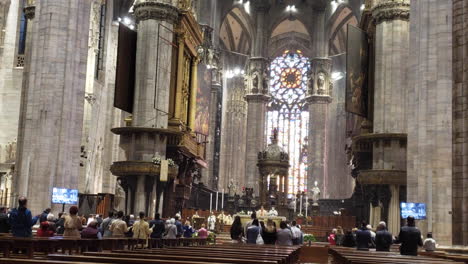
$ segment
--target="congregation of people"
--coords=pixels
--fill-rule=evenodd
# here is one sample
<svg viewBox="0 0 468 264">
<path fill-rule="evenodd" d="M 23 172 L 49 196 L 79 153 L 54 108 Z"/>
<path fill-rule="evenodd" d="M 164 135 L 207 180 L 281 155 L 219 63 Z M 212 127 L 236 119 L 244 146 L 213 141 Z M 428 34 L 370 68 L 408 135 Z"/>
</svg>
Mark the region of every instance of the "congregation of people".
<svg viewBox="0 0 468 264">
<path fill-rule="evenodd" d="M 78 207 L 74 206 L 70 207 L 68 213 L 60 213 L 56 218 L 51 212 L 50 208 L 45 209 L 40 215 L 32 216 L 31 212 L 27 207 L 27 199 L 21 196 L 18 201 L 19 206 L 7 212 L 6 208 L 0 208 L 0 233 L 11 233 L 13 237 L 33 237 L 33 226 L 39 225 L 35 233 L 35 237 L 51 237 L 55 236 L 74 237 L 78 237 L 90 239 L 100 239 L 108 237 L 131 237 L 141 239 L 155 238 L 158 239 L 174 239 L 182 237 L 188 238 L 191 237 L 196 233 L 199 238 L 207 238 L 209 233 L 204 224 L 197 230 L 191 226 L 190 221 L 186 221 L 183 225 L 180 219 L 179 213 L 173 218 L 165 220 L 161 219 L 160 214 L 156 213 L 154 219 L 149 220 L 144 212 L 140 212 L 137 219 L 132 215 L 125 216 L 123 211 L 113 212 L 109 212 L 107 217 L 103 219 L 100 215 L 90 215 L 88 218 L 78 215 Z"/>
<path fill-rule="evenodd" d="M 424 242 L 420 230 L 416 227 L 414 217 L 408 216 L 406 219 L 407 224 L 401 228 L 398 236 L 393 236 L 388 230 L 385 222 L 381 221 L 374 232 L 371 225 L 362 222 L 361 226 L 362 227 L 344 231 L 342 227 L 334 228 L 327 238 L 330 245 L 334 245 L 353 248 L 354 246 L 358 250 L 369 251 L 367 250 L 374 249 L 377 251 L 390 251 L 392 244 L 399 244 L 400 255 L 408 255 L 417 256 L 419 247 L 422 247 L 425 251 L 430 252 L 435 251 L 437 245 L 435 240 L 432 236 L 432 233 L 428 233 Z"/>
<path fill-rule="evenodd" d="M 251 220 L 244 225 L 242 225 L 240 216 L 235 216 L 234 220 L 231 226 L 230 232 L 231 238 L 233 243 L 262 244 L 279 245 L 287 246 L 292 245 L 301 245 L 303 242 L 303 233 L 296 221 L 292 221 L 290 224 L 285 221 L 281 221 L 278 228 L 276 224 L 272 219 L 268 219 L 267 222 L 261 221 L 257 218 L 257 214 L 255 212 L 251 214 Z"/>
</svg>

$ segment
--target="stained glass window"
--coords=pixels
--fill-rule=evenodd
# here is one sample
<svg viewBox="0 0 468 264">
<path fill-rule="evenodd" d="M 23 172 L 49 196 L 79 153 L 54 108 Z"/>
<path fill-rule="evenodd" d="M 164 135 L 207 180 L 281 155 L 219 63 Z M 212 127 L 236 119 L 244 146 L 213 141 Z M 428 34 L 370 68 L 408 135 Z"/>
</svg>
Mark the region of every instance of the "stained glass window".
<svg viewBox="0 0 468 264">
<path fill-rule="evenodd" d="M 278 57 L 272 61 L 270 73 L 270 92 L 272 99 L 268 106 L 267 119 L 267 127 L 266 131 L 268 140 L 274 128 L 279 128 L 279 144 L 288 152 L 290 157 L 289 184 L 288 194 L 292 194 L 301 191 L 307 191 L 307 143 L 309 114 L 305 106 L 305 100 L 307 88 L 307 73 L 310 67 L 308 58 L 304 57 L 300 50 L 294 51 L 287 50 L 281 57 Z"/>
</svg>

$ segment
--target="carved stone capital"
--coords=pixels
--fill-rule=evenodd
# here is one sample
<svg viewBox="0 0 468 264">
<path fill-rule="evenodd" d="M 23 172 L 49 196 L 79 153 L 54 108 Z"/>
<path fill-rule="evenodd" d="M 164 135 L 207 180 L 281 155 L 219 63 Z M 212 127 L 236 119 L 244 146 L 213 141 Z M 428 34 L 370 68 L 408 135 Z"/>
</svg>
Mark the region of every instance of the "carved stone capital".
<svg viewBox="0 0 468 264">
<path fill-rule="evenodd" d="M 270 4 L 268 0 L 255 0 L 251 1 L 252 8 L 257 12 L 267 12 L 270 8 Z"/>
<path fill-rule="evenodd" d="M 374 19 L 376 24 L 379 24 L 385 21 L 402 20 L 409 21 L 410 13 L 410 6 L 409 2 L 405 1 L 397 1 L 399 2 L 387 0 L 381 2 L 372 9 L 372 15 Z"/>
<path fill-rule="evenodd" d="M 149 20 L 150 19 L 166 21 L 173 24 L 177 22 L 179 17 L 179 10 L 175 7 L 171 5 L 155 1 L 156 0 L 148 0 L 144 1 L 141 1 L 134 5 L 134 14 L 137 21 Z"/>
<path fill-rule="evenodd" d="M 26 18 L 30 20 L 34 19 L 35 15 L 35 6 L 26 6 L 24 9 L 24 13 Z"/>
</svg>

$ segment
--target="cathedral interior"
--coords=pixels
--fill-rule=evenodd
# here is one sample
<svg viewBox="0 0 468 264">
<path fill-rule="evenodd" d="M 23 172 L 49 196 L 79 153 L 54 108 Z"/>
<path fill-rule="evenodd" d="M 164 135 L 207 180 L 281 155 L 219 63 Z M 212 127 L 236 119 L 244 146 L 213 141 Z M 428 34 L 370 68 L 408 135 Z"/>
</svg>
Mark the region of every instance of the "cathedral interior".
<svg viewBox="0 0 468 264">
<path fill-rule="evenodd" d="M 424 206 L 424 215 L 416 222 L 422 233 L 432 232 L 441 246 L 468 246 L 468 63 L 468 1 L 461 0 L 0 0 L 0 206 L 16 208 L 19 196 L 29 197 L 28 207 L 34 215 L 49 207 L 58 215 L 74 198 L 82 215 L 120 211 L 136 215 L 142 210 L 150 216 L 159 213 L 164 217 L 216 211 L 232 214 L 260 210 L 276 210 L 279 216 L 307 223 L 324 216 L 350 219 L 352 228 L 364 220 L 376 227 L 383 220 L 394 235 L 404 223 L 403 206 Z"/>
</svg>

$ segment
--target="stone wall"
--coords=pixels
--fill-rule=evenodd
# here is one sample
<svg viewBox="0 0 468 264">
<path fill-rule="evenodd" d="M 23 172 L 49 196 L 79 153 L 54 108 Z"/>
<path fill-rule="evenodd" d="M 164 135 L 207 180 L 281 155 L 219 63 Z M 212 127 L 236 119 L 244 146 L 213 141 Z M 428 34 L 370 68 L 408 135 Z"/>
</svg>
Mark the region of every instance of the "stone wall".
<svg viewBox="0 0 468 264">
<path fill-rule="evenodd" d="M 414 202 L 427 203 L 427 221 L 418 221 L 417 225 L 421 228 L 423 235 L 431 230 L 440 245 L 452 245 L 452 136 L 452 5 L 451 1 L 429 0 L 424 1 L 415 0 L 411 2 L 410 25 L 410 55 L 408 73 L 408 84 L 406 96 L 407 100 L 408 139 L 407 152 L 407 202 Z"/>
<path fill-rule="evenodd" d="M 453 187 L 452 191 L 453 231 L 453 244 L 468 246 L 468 191 L 467 193 L 468 185 L 468 136 L 467 132 L 468 128 L 467 118 L 468 100 L 468 2 L 464 0 L 453 0 L 453 96 L 452 100 L 453 104 L 453 136 L 452 140 L 453 144 L 453 177 L 452 181 Z"/>
</svg>

